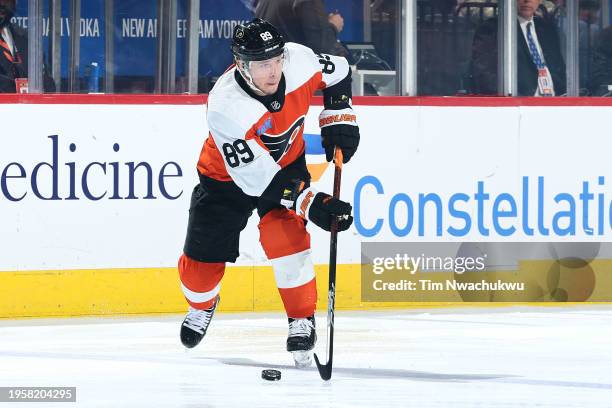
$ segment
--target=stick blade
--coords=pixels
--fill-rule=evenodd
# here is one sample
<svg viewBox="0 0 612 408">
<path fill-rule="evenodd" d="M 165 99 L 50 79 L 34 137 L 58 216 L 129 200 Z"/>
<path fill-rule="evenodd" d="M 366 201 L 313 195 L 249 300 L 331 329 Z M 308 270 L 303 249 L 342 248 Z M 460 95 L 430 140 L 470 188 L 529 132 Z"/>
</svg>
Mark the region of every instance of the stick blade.
<svg viewBox="0 0 612 408">
<path fill-rule="evenodd" d="M 317 367 L 320 375 L 323 380 L 327 381 L 331 379 L 332 373 L 332 365 L 330 361 L 326 364 L 321 364 L 318 357 L 315 352 L 314 357 Z"/>
</svg>

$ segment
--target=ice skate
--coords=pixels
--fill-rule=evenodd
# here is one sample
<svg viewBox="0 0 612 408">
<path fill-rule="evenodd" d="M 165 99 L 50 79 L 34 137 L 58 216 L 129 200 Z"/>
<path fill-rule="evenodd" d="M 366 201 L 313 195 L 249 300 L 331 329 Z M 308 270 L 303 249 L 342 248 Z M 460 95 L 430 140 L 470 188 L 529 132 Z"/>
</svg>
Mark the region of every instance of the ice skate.
<svg viewBox="0 0 612 408">
<path fill-rule="evenodd" d="M 200 310 L 190 307 L 186 317 L 181 326 L 180 337 L 183 345 L 188 348 L 192 348 L 199 344 L 202 339 L 205 335 L 208 327 L 209 326 L 215 310 L 221 298 L 217 295 L 214 305 L 210 309 Z"/>
<path fill-rule="evenodd" d="M 296 319 L 289 318 L 289 332 L 287 340 L 287 351 L 292 353 L 296 367 L 301 368 L 309 367 L 312 363 L 312 351 L 316 341 L 315 320 L 314 315 L 309 317 Z"/>
</svg>

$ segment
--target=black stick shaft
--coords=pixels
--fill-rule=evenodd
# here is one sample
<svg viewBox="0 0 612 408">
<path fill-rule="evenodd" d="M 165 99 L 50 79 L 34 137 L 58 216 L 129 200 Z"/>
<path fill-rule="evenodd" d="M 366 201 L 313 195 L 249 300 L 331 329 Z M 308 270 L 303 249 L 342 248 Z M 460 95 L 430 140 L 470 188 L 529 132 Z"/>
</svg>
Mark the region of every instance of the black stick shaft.
<svg viewBox="0 0 612 408">
<path fill-rule="evenodd" d="M 333 349 L 334 327 L 335 295 L 337 248 L 338 224 L 337 219 L 333 219 L 331 227 L 330 246 L 329 273 L 328 306 L 327 345 L 327 363 L 322 365 L 315 353 L 315 360 L 322 379 L 327 380 L 331 378 L 333 362 Z M 343 158 L 341 149 L 336 149 L 333 193 L 333 197 L 339 199 L 340 195 L 342 167 Z"/>
<path fill-rule="evenodd" d="M 328 302 L 329 337 L 329 353 L 328 360 L 331 372 L 333 351 L 335 298 L 336 271 L 337 259 L 337 240 L 338 236 L 337 225 L 337 220 L 334 220 L 331 228 L 330 245 L 329 285 Z M 339 164 L 335 166 L 333 193 L 333 197 L 339 199 L 340 195 L 342 167 L 342 157 L 341 150 L 337 149 L 340 153 Z"/>
</svg>

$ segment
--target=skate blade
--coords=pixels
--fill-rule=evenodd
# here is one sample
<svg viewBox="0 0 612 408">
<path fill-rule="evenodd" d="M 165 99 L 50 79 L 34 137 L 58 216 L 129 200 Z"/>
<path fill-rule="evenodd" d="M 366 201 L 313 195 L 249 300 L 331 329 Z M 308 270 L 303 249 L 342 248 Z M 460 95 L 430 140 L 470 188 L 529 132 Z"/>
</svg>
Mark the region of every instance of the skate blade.
<svg viewBox="0 0 612 408">
<path fill-rule="evenodd" d="M 298 368 L 306 368 L 311 366 L 312 364 L 312 352 L 310 351 L 293 351 L 292 353 L 295 365 Z"/>
</svg>

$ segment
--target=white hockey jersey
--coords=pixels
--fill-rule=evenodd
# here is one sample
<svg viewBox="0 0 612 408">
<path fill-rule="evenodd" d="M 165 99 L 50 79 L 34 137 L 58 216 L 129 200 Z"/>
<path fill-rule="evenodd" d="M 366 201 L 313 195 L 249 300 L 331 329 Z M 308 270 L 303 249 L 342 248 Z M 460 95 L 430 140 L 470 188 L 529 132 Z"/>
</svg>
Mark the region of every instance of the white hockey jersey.
<svg viewBox="0 0 612 408">
<path fill-rule="evenodd" d="M 303 138 L 304 120 L 315 91 L 332 86 L 345 78 L 349 73 L 350 68 L 345 58 L 321 54 L 317 55 L 309 48 L 295 43 L 286 43 L 286 58 L 283 68 L 283 76 L 278 94 L 265 100 L 268 105 L 252 96 L 236 81 L 236 67 L 232 66 L 219 79 L 209 94 L 207 108 L 207 120 L 210 133 L 203 146 L 198 163 L 199 174 L 221 181 L 234 181 L 247 195 L 260 196 L 280 169 L 290 164 L 304 153 L 305 145 Z"/>
</svg>

